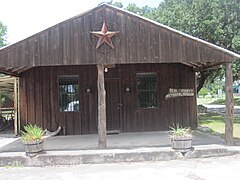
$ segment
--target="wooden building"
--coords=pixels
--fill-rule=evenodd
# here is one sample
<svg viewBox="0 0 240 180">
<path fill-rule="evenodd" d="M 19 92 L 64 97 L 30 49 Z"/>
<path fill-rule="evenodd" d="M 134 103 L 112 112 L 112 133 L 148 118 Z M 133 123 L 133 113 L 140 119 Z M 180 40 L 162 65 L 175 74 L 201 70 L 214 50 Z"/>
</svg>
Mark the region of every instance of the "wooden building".
<svg viewBox="0 0 240 180">
<path fill-rule="evenodd" d="M 63 134 L 82 134 L 99 133 L 99 143 L 102 147 L 106 146 L 106 131 L 134 132 L 139 131 L 153 131 L 168 130 L 171 125 L 178 123 L 184 126 L 189 126 L 193 129 L 197 127 L 196 88 L 195 72 L 214 67 L 223 63 L 230 63 L 239 57 L 239 55 L 209 43 L 150 20 L 120 9 L 104 4 L 84 13 L 60 23 L 30 37 L 0 50 L 0 72 L 19 77 L 19 124 L 35 123 L 51 130 L 55 129 L 59 126 L 63 127 Z"/>
</svg>

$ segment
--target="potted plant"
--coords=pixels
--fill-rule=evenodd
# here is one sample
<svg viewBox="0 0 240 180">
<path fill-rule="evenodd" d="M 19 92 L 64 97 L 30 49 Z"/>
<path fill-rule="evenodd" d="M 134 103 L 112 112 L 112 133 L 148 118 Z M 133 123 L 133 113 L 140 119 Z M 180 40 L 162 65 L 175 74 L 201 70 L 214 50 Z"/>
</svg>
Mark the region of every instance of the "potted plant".
<svg viewBox="0 0 240 180">
<path fill-rule="evenodd" d="M 26 153 L 36 153 L 40 152 L 44 150 L 43 143 L 44 143 L 44 139 L 43 136 L 45 132 L 44 131 L 41 127 L 39 127 L 35 124 L 36 125 L 29 124 L 25 126 L 24 127 L 24 131 L 20 131 L 22 132 L 21 140 L 22 139 L 24 146 L 25 144 Z"/>
<path fill-rule="evenodd" d="M 188 127 L 180 127 L 178 123 L 175 127 L 170 127 L 172 147 L 175 150 L 182 152 L 186 152 L 190 150 L 191 150 L 192 146 L 192 130 Z"/>
</svg>

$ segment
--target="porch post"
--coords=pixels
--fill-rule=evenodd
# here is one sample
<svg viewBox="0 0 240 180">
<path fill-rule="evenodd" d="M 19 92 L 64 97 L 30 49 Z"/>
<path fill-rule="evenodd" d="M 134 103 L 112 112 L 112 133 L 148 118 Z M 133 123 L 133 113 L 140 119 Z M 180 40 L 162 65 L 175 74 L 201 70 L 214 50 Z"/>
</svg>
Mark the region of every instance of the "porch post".
<svg viewBox="0 0 240 180">
<path fill-rule="evenodd" d="M 0 117 L 2 114 L 2 100 L 1 91 L 0 94 Z M 0 121 L 0 123 L 1 123 L 1 122 Z"/>
<path fill-rule="evenodd" d="M 15 76 L 14 85 L 14 133 L 16 136 L 19 135 L 18 120 L 18 88 L 17 79 Z"/>
<path fill-rule="evenodd" d="M 97 84 L 98 88 L 98 132 L 99 136 L 98 143 L 99 148 L 106 148 L 107 146 L 106 128 L 106 94 L 104 84 L 104 67 L 102 64 L 98 64 L 97 66 L 98 74 L 98 80 Z"/>
<path fill-rule="evenodd" d="M 226 70 L 225 75 L 225 83 L 226 101 L 225 103 L 226 107 L 226 112 L 225 129 L 225 139 L 226 145 L 233 145 L 233 126 L 234 116 L 233 118 L 234 113 L 234 109 L 233 92 L 233 85 L 232 68 L 232 64 L 230 63 L 226 63 L 225 66 Z"/>
</svg>

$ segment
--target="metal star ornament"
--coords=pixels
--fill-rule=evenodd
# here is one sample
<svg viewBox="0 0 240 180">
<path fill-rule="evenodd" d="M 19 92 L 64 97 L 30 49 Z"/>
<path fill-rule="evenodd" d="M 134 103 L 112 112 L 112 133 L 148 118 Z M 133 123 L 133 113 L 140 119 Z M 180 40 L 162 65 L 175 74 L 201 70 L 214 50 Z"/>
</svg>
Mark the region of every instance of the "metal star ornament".
<svg viewBox="0 0 240 180">
<path fill-rule="evenodd" d="M 105 21 L 104 21 L 102 26 L 101 31 L 90 31 L 90 33 L 98 37 L 97 46 L 96 44 L 96 49 L 97 49 L 104 43 L 105 43 L 111 47 L 113 50 L 114 48 L 111 38 L 120 32 L 118 31 L 108 31 Z"/>
</svg>

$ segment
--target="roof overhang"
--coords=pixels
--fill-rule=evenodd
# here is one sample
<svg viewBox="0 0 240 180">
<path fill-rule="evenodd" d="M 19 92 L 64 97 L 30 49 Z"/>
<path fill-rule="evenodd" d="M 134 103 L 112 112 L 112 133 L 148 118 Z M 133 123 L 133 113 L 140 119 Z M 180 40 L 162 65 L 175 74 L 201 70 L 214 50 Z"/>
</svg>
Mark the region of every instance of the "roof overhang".
<svg viewBox="0 0 240 180">
<path fill-rule="evenodd" d="M 126 22 L 129 18 L 140 24 L 143 24 L 147 26 L 149 31 L 153 30 L 155 32 L 159 31 L 158 34 L 167 34 L 167 38 L 161 45 L 162 39 L 159 42 L 159 57 L 161 54 L 161 46 L 165 46 L 165 43 L 170 41 L 171 39 L 175 39 L 167 45 L 169 46 L 164 50 L 178 48 L 174 55 L 170 55 L 169 57 L 173 57 L 176 53 L 180 58 L 170 59 L 169 61 L 163 58 L 157 61 L 148 57 L 150 60 L 146 61 L 146 63 L 181 63 L 191 67 L 196 71 L 201 71 L 205 69 L 214 67 L 228 62 L 232 62 L 237 59 L 240 59 L 240 55 L 236 53 L 223 48 L 200 39 L 179 31 L 167 26 L 146 18 L 125 10 L 105 4 L 104 4 L 93 9 L 55 25 L 47 29 L 19 42 L 0 49 L 0 72 L 11 75 L 17 76 L 28 69 L 39 66 L 79 65 L 87 65 L 96 64 L 99 62 L 84 57 L 78 61 L 74 61 L 67 57 L 72 52 L 70 47 L 74 47 L 74 44 L 70 44 L 66 38 L 74 35 L 72 34 L 67 34 L 65 39 L 58 41 L 66 41 L 67 44 L 62 46 L 54 44 L 50 39 L 56 37 L 48 37 L 57 33 L 71 33 L 69 24 L 75 25 L 73 23 L 87 23 L 87 17 L 92 17 L 92 12 L 97 17 L 97 13 L 101 13 L 106 10 L 106 13 L 113 12 L 117 14 L 118 18 L 123 17 L 119 26 L 126 26 Z M 138 63 L 144 63 L 145 57 L 140 61 L 134 57 L 133 60 L 127 60 L 120 62 L 118 58 L 112 59 L 108 58 L 103 59 L 108 61 L 103 63 L 109 64 Z M 77 34 L 78 36 L 79 42 L 87 41 L 86 37 L 89 33 L 89 29 L 79 29 L 79 32 L 75 32 L 74 38 Z M 59 58 L 58 57 L 57 50 L 67 51 L 66 53 Z M 91 19 L 90 27 L 100 18 L 97 18 L 95 20 Z M 98 56 L 102 58 L 102 54 L 98 52 L 94 52 L 96 57 Z M 123 49 L 120 50 L 114 54 L 121 54 Z M 44 57 L 43 58 L 41 52 L 45 52 Z M 131 26 L 131 20 L 127 25 Z M 73 57 L 79 55 L 73 53 Z M 90 46 L 89 44 L 85 43 L 85 46 Z M 91 53 L 88 48 L 87 53 Z M 62 37 L 57 35 L 58 39 Z M 125 39 L 130 37 L 121 37 Z M 64 49 L 67 45 L 69 48 Z M 67 28 L 67 32 L 63 30 Z M 173 53 L 168 50 L 168 53 Z M 74 26 L 79 26 L 78 24 Z"/>
</svg>

